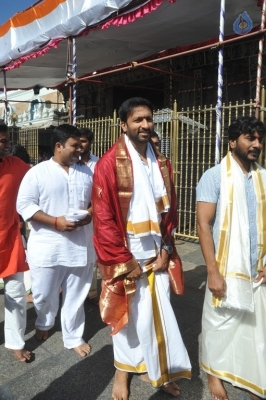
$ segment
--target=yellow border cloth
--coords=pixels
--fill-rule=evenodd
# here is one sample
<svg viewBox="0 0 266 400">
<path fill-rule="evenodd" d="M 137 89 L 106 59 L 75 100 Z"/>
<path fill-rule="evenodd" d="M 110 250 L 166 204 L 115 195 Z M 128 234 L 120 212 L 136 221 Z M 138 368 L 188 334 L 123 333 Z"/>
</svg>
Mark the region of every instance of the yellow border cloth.
<svg viewBox="0 0 266 400">
<path fill-rule="evenodd" d="M 148 372 L 149 377 L 153 386 L 157 387 L 180 378 L 191 378 L 191 366 L 187 352 L 182 339 L 176 319 L 170 301 L 170 297 L 169 278 L 167 272 L 159 272 L 155 273 L 151 270 L 143 274 L 144 278 L 136 281 L 137 289 L 132 301 L 130 317 L 128 325 L 112 337 L 114 346 L 114 351 L 115 367 L 120 370 L 136 373 L 141 373 Z"/>
<path fill-rule="evenodd" d="M 250 238 L 248 214 L 245 191 L 244 174 L 238 163 L 234 159 L 229 151 L 227 155 L 221 162 L 221 177 L 220 210 L 219 235 L 216 258 L 219 270 L 226 280 L 226 295 L 223 299 L 212 298 L 212 305 L 219 307 L 223 307 L 234 308 L 254 312 L 254 305 L 250 259 Z M 252 176 L 256 198 L 257 211 L 256 218 L 258 236 L 257 240 L 258 246 L 258 260 L 255 268 L 259 271 L 263 269 L 266 250 L 266 203 L 265 199 L 266 183 L 266 171 L 255 162 L 251 167 Z"/>
<path fill-rule="evenodd" d="M 219 308 L 211 306 L 211 299 L 212 295 L 208 288 L 206 290 L 202 322 L 202 368 L 208 373 L 241 388 L 248 390 L 261 398 L 266 399 L 266 348 L 265 343 L 266 321 L 266 285 L 262 284 L 253 289 L 255 309 L 255 313 L 227 308 Z"/>
</svg>

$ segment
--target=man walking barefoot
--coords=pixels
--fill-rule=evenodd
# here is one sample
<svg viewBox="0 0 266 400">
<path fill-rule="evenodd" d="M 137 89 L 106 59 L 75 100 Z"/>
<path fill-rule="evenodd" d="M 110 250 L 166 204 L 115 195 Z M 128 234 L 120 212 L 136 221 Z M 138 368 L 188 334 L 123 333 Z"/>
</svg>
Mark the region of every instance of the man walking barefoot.
<svg viewBox="0 0 266 400">
<path fill-rule="evenodd" d="M 206 289 L 202 321 L 202 368 L 207 372 L 210 392 L 215 400 L 227 400 L 228 397 L 222 381 L 226 381 L 249 392 L 252 399 L 266 399 L 266 348 L 265 344 L 266 320 L 266 205 L 265 197 L 266 187 L 266 170 L 256 163 L 261 152 L 266 131 L 262 122 L 252 117 L 241 117 L 230 125 L 228 131 L 230 150 L 221 163 L 205 172 L 197 186 L 197 212 L 199 237 L 208 272 L 208 285 Z"/>
<path fill-rule="evenodd" d="M 25 343 L 24 336 L 26 325 L 26 294 L 23 279 L 24 271 L 28 271 L 28 266 L 26 262 L 26 258 L 19 226 L 20 222 L 19 216 L 16 210 L 16 200 L 19 186 L 23 177 L 30 167 L 18 158 L 10 155 L 11 143 L 8 132 L 8 126 L 2 123 L 0 126 L 0 202 L 1 206 L 0 221 L 0 278 L 3 278 L 5 295 L 5 345 L 14 355 L 20 361 L 26 361 L 30 360 L 30 352 L 24 349 Z"/>
<path fill-rule="evenodd" d="M 169 277 L 167 271 L 173 248 L 171 244 L 171 234 L 177 223 L 176 200 L 170 163 L 162 154 L 155 152 L 150 140 L 153 129 L 153 107 L 148 100 L 136 97 L 125 101 L 120 108 L 119 113 L 123 134 L 111 149 L 100 158 L 95 168 L 92 199 L 94 220 L 94 242 L 98 259 L 98 267 L 103 279 L 100 303 L 100 309 L 103 320 L 112 327 L 112 334 L 114 350 L 114 361 L 116 370 L 112 394 L 114 400 L 129 400 L 129 373 L 140 373 L 143 379 L 158 388 L 176 397 L 181 393 L 175 381 L 180 378 L 190 378 L 191 365 L 170 303 Z"/>
<path fill-rule="evenodd" d="M 92 174 L 86 166 L 77 163 L 81 150 L 79 129 L 67 124 L 63 124 L 54 129 L 52 140 L 54 155 L 50 160 L 45 161 L 30 169 L 22 181 L 19 191 L 17 204 L 18 211 L 26 221 L 30 220 L 32 226 L 28 242 L 28 259 L 31 275 L 34 304 L 37 313 L 36 328 L 36 339 L 41 340 L 48 339 L 48 331 L 53 327 L 59 306 L 59 291 L 62 287 L 61 322 L 64 346 L 69 349 L 74 349 L 80 356 L 86 356 L 90 351 L 90 347 L 82 338 L 85 323 L 84 302 L 90 287 L 93 270 L 91 265 L 87 248 L 88 238 L 88 230 L 87 225 L 92 221 L 89 206 L 91 200 Z M 77 221 L 81 214 L 86 215 L 83 219 Z"/>
</svg>

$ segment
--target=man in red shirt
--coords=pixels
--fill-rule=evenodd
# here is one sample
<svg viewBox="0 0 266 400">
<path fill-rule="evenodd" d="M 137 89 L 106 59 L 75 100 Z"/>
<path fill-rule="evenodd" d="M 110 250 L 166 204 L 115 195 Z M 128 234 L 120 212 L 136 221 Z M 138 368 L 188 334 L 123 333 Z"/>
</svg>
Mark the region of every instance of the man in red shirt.
<svg viewBox="0 0 266 400">
<path fill-rule="evenodd" d="M 167 271 L 174 253 L 171 236 L 177 224 L 177 206 L 175 190 L 172 178 L 172 170 L 169 160 L 155 149 L 151 141 L 151 135 L 153 131 L 153 105 L 146 99 L 136 97 L 127 100 L 120 106 L 119 115 L 123 133 L 115 144 L 97 162 L 93 179 L 92 199 L 94 224 L 94 242 L 99 270 L 102 276 L 102 289 L 99 306 L 102 319 L 112 328 L 112 334 L 114 350 L 114 363 L 116 370 L 112 394 L 113 400 L 129 400 L 129 373 L 140 373 L 142 379 L 176 398 L 181 392 L 175 381 L 181 378 L 191 378 L 191 365 L 170 302 L 170 283 Z"/>
<path fill-rule="evenodd" d="M 23 177 L 30 167 L 17 157 L 10 155 L 11 142 L 9 137 L 7 125 L 1 123 L 0 128 L 0 201 L 1 205 L 0 222 L 0 277 L 4 280 L 5 297 L 5 347 L 12 351 L 15 357 L 21 361 L 26 361 L 30 359 L 30 352 L 24 349 L 25 344 L 24 339 L 24 334 L 26 326 L 26 304 L 25 289 L 23 279 L 24 271 L 28 270 L 22 239 L 19 227 L 19 216 L 16 210 L 16 200 L 19 187 Z"/>
</svg>

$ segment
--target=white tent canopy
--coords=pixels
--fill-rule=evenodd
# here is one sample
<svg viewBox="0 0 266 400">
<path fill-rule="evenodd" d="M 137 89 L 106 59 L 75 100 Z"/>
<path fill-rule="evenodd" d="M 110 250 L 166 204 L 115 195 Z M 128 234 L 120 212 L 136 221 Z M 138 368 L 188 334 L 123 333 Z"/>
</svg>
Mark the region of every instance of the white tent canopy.
<svg viewBox="0 0 266 400">
<path fill-rule="evenodd" d="M 39 85 L 52 88 L 62 84 L 66 79 L 67 40 L 58 40 L 79 34 L 87 28 L 92 28 L 87 35 L 77 37 L 76 43 L 77 51 L 77 77 L 83 76 L 90 73 L 126 63 L 145 59 L 152 56 L 156 59 L 157 54 L 172 48 L 195 45 L 199 43 L 208 43 L 215 38 L 218 42 L 220 2 L 216 0 L 180 0 L 176 1 L 160 0 L 139 1 L 121 0 L 86 0 L 82 1 L 68 0 L 45 0 L 30 9 L 18 14 L 5 24 L 0 27 L 0 65 L 6 66 L 7 89 L 27 89 Z M 226 0 L 225 9 L 225 36 L 233 35 L 233 24 L 240 14 L 246 11 L 252 20 L 254 28 L 260 25 L 261 15 L 261 10 L 258 6 L 258 0 Z M 110 20 L 108 28 L 102 25 Z M 26 14 L 32 11 L 36 14 Z"/>
</svg>

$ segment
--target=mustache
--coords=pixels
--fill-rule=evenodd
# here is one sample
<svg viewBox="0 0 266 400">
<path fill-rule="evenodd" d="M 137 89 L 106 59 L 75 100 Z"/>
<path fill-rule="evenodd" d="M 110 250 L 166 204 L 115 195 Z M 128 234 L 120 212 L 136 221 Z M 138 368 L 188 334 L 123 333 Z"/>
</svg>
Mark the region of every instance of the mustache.
<svg viewBox="0 0 266 400">
<path fill-rule="evenodd" d="M 252 149 L 254 150 L 250 150 L 248 153 L 259 155 L 260 153 L 261 152 L 257 149 Z"/>
</svg>

